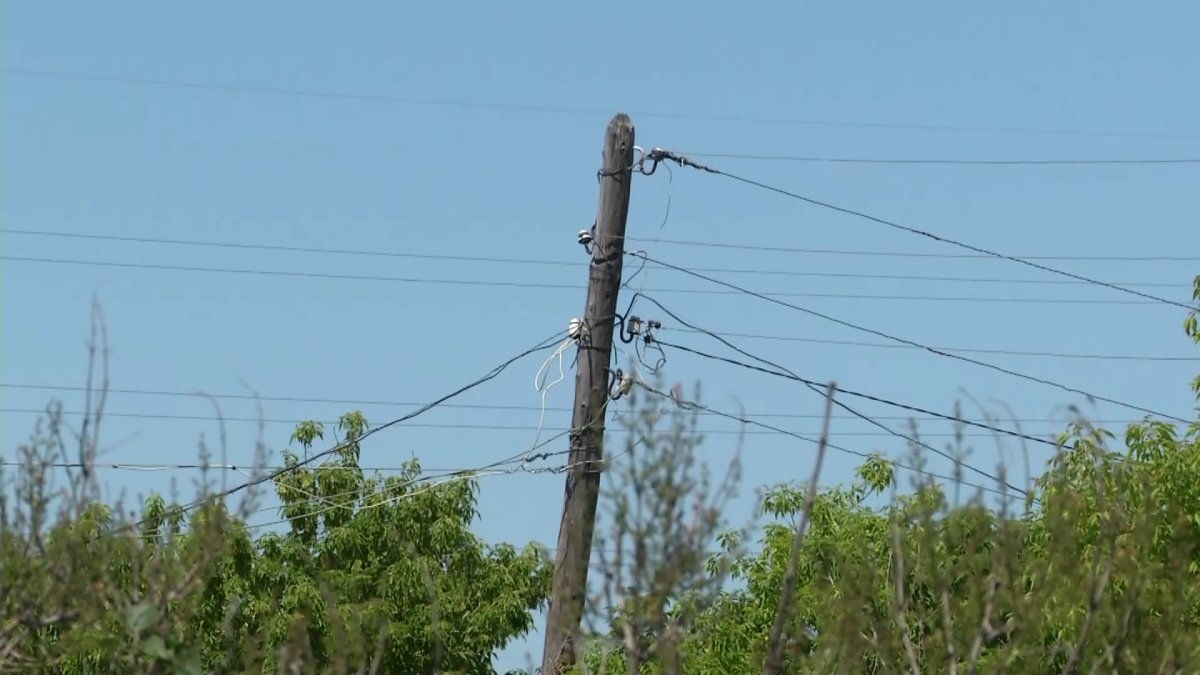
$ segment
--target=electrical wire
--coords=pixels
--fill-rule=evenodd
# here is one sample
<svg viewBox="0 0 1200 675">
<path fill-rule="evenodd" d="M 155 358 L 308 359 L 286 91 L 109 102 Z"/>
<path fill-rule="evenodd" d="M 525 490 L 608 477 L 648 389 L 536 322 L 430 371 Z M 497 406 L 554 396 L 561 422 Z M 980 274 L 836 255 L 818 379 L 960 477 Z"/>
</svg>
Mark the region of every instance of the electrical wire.
<svg viewBox="0 0 1200 675">
<path fill-rule="evenodd" d="M 974 473 L 991 480 L 1002 482 L 999 477 L 965 462 L 920 440 L 914 436 L 902 433 L 851 407 L 837 398 L 829 398 L 830 402 L 854 416 L 886 432 L 909 443 L 950 460 Z M 716 334 L 705 330 L 684 320 L 652 298 L 645 298 L 674 319 L 689 327 L 703 332 L 735 351 L 787 375 L 792 379 L 802 383 L 819 396 L 824 398 L 828 396 L 816 382 L 801 377 L 785 367 L 752 354 L 740 348 Z M 1036 441 L 1058 448 L 1058 444 L 997 427 L 950 416 L 941 416 L 946 419 L 966 425 L 984 428 L 993 432 Z M 846 394 L 878 402 L 885 402 L 882 398 L 846 390 Z M 925 414 L 941 415 L 929 411 L 921 410 Z M 911 410 L 911 406 L 903 406 Z M 822 435 L 828 435 L 827 431 Z"/>
<path fill-rule="evenodd" d="M 611 109 L 558 105 L 517 104 L 463 99 L 439 99 L 359 92 L 343 92 L 309 89 L 255 86 L 188 80 L 118 76 L 41 69 L 4 67 L 0 72 L 26 77 L 46 79 L 83 81 L 191 90 L 203 90 L 220 92 L 398 104 L 434 107 L 451 107 L 537 113 L 611 116 Z M 1189 139 L 1200 138 L 1197 134 L 1137 131 L 1049 129 L 1043 128 L 890 123 L 840 120 L 785 118 L 685 112 L 636 110 L 627 112 L 633 117 L 782 126 L 805 126 L 902 131 L 1048 136 Z"/>
<path fill-rule="evenodd" d="M 497 377 L 512 364 L 531 354 L 544 350 L 560 341 L 559 332 L 555 333 L 535 345 L 504 361 L 484 375 L 453 391 L 409 413 L 367 430 L 362 434 L 351 441 L 339 442 L 330 448 L 286 468 L 277 470 L 249 480 L 231 488 L 224 489 L 214 494 L 192 502 L 182 508 L 185 513 L 210 503 L 224 499 L 243 490 L 268 482 L 276 480 L 286 474 L 300 469 L 346 448 L 352 443 L 359 443 L 376 434 L 391 427 L 404 423 L 420 415 Z M 143 522 L 137 522 L 134 527 L 140 526 Z"/>
<path fill-rule="evenodd" d="M 538 289 L 579 290 L 585 287 L 578 284 L 476 280 L 388 276 L 221 267 L 191 266 L 148 263 L 138 263 L 0 255 L 0 260 L 30 263 L 170 271 L 342 280 L 481 287 Z M 1075 298 L 946 296 L 797 292 L 765 292 L 761 294 L 776 297 L 802 297 L 806 298 L 867 300 L 1034 304 L 1127 305 L 1150 305 L 1158 303 L 1142 300 L 1120 300 Z M 734 296 L 737 292 L 700 289 L 675 288 L 647 289 L 652 292 L 715 296 L 719 295 Z"/>
<path fill-rule="evenodd" d="M 627 236 L 625 240 L 659 244 L 738 250 L 786 253 L 906 258 L 957 259 L 979 259 L 996 260 L 993 256 L 978 254 L 961 254 L 938 252 L 908 252 L 849 249 L 832 249 L 808 248 L 671 239 L 666 238 L 633 237 Z M 1022 255 L 1018 257 L 1027 260 L 1117 262 L 1191 262 L 1200 261 L 1200 255 L 1162 255 Z"/>
<path fill-rule="evenodd" d="M 638 379 L 636 384 L 647 391 L 685 409 L 693 408 L 711 413 L 746 425 L 760 427 L 770 432 L 784 435 L 816 445 L 820 442 L 812 437 L 783 429 L 738 415 L 717 410 L 709 406 L 693 401 L 682 399 L 660 391 Z M 893 459 L 887 459 L 890 463 L 901 468 L 934 478 L 953 481 L 955 478 L 927 471 Z M 966 468 L 970 468 L 1010 490 L 1022 495 L 1026 492 L 992 475 L 962 463 L 951 456 L 952 460 Z M 847 448 L 831 443 L 826 443 L 827 447 L 847 454 L 865 459 L 871 459 L 873 454 Z M 964 481 L 960 481 L 962 484 L 995 494 L 1013 498 L 1014 496 L 1000 489 Z"/>
<path fill-rule="evenodd" d="M 216 416 L 144 413 L 126 413 L 104 411 L 104 417 L 121 418 L 184 421 L 206 421 L 230 423 L 265 424 L 285 424 L 294 425 L 310 420 L 290 419 L 263 419 L 252 417 L 220 417 Z M 530 424 L 522 425 L 453 423 L 407 423 L 404 427 L 415 429 L 484 430 L 493 431 L 536 432 L 540 426 Z M 46 413 L 45 409 L 22 408 L 0 408 L 0 413 L 40 415 Z M 747 432 L 724 429 L 704 429 L 696 432 L 711 435 L 735 435 Z M 838 432 L 834 435 L 868 437 L 886 435 L 867 432 Z M 568 433 L 571 428 L 547 428 L 542 426 L 542 432 L 552 431 L 562 434 Z M 63 415 L 83 415 L 82 411 L 64 411 Z M 955 434 L 927 434 L 931 437 L 949 437 Z M 628 433 L 623 429 L 608 429 L 610 433 Z M 336 421 L 319 421 L 323 424 L 334 425 Z M 666 346 L 680 348 L 676 344 L 662 343 Z M 1054 420 L 1044 420 L 1048 423 L 1054 423 Z"/>
<path fill-rule="evenodd" d="M 885 165 L 942 165 L 965 166 L 1047 166 L 1060 165 L 1083 166 L 1127 165 L 1175 165 L 1200 164 L 1200 158 L 1140 158 L 1118 159 L 1023 159 L 1008 160 L 988 159 L 970 159 L 858 158 L 759 154 L 685 152 L 680 154 L 689 157 L 697 157 L 762 161 L 818 163 L 872 164 Z"/>
<path fill-rule="evenodd" d="M 0 233 L 28 236 L 177 246 L 267 251 L 329 255 L 364 256 L 390 258 L 442 260 L 470 262 L 490 262 L 571 267 L 586 267 L 586 263 L 539 259 L 449 254 L 435 254 L 377 250 L 312 247 L 272 244 L 153 237 L 141 237 L 105 234 L 2 228 Z"/>
<path fill-rule="evenodd" d="M 164 390 L 109 388 L 104 391 L 109 394 L 239 400 L 311 403 L 346 405 L 408 407 L 422 405 L 418 402 L 350 399 L 312 398 L 292 396 L 275 396 L 242 394 L 195 392 Z M 497 404 L 460 404 L 446 403 L 439 407 L 450 409 L 513 411 L 540 411 L 542 406 Z M 88 387 L 0 383 L 0 388 L 55 391 L 86 392 Z M 811 414 L 766 412 L 745 413 L 751 418 L 823 419 L 821 415 Z M 1056 423 L 1061 420 L 1050 418 L 1014 418 L 999 420 L 1023 423 Z M 1093 420 L 1094 424 L 1129 424 L 1138 420 L 1118 419 Z M 43 414 L 45 410 L 23 409 L 0 409 L 0 412 L 13 412 L 19 414 Z M 572 408 L 564 406 L 545 406 L 546 412 L 572 412 Z M 669 328 L 676 332 L 707 334 L 701 330 Z M 875 419 L 907 420 L 914 419 L 910 416 L 892 417 L 880 416 Z M 300 420 L 262 420 L 273 423 L 299 423 Z M 730 337 L 748 337 L 736 334 L 713 331 L 719 335 Z M 206 420 L 219 420 L 224 418 L 212 416 L 198 418 Z M 939 418 L 914 418 L 920 421 L 932 421 Z M 846 419 L 835 414 L 834 419 Z M 665 326 L 657 330 L 669 330 Z M 1180 360 L 1200 360 L 1193 358 Z M 333 421 L 323 422 L 332 425 Z"/>
<path fill-rule="evenodd" d="M 1125 355 L 1035 351 L 953 347 L 937 347 L 939 349 L 950 352 L 975 353 L 1030 357 L 1042 357 L 1060 359 L 1075 359 L 1154 362 L 1193 362 L 1200 361 L 1200 357 L 1192 356 L 1171 356 Z M 894 349 L 922 349 L 906 344 L 884 343 L 812 338 L 720 331 L 722 335 L 739 338 L 791 342 Z M 684 333 L 700 333 L 691 329 L 666 326 L 659 329 Z"/>
<path fill-rule="evenodd" d="M 3 228 L 0 233 L 7 235 L 14 235 L 177 246 L 335 255 L 513 264 L 564 267 L 575 269 L 587 267 L 588 263 L 540 259 L 403 252 L 397 251 L 308 247 L 284 245 L 115 235 Z M 697 271 L 712 273 L 773 275 L 815 278 L 845 278 L 924 281 L 963 283 L 981 283 L 1051 285 L 1086 285 L 1086 282 L 1060 279 L 1014 279 L 981 277 L 884 274 L 847 272 L 824 272 L 784 269 L 693 268 Z M 1192 284 L 1161 282 L 1123 282 L 1125 286 L 1190 288 Z"/>
<path fill-rule="evenodd" d="M 673 319 L 691 329 L 714 339 L 734 351 L 774 370 L 768 370 L 753 366 L 755 370 L 787 378 L 804 384 L 824 398 L 825 394 L 819 382 L 802 377 L 786 367 L 745 350 L 718 334 L 687 321 L 651 297 L 643 295 L 641 297 L 653 304 Z M 958 416 L 947 415 L 867 394 L 839 387 L 839 393 L 914 412 L 918 412 L 938 419 L 960 423 L 1038 443 L 1042 443 L 1057 447 L 1055 443 L 991 425 L 972 421 Z M 656 337 L 655 341 L 667 347 L 679 349 L 700 356 L 746 367 L 752 366 L 678 345 L 660 342 Z M 856 411 L 846 407 L 844 403 L 834 400 L 835 404 L 859 418 L 894 434 L 899 433 Z M 911 442 L 916 442 L 911 438 L 904 435 L 899 436 Z"/>
<path fill-rule="evenodd" d="M 1197 309 L 1192 305 L 1171 300 L 1111 283 L 1058 269 L 1026 259 L 997 252 L 938 235 L 931 232 L 813 198 L 759 181 L 693 162 L 684 157 L 660 150 L 649 152 L 648 157 L 657 153 L 658 158 L 674 161 L 681 166 L 694 168 L 703 172 L 724 177 L 813 205 L 880 224 L 895 229 L 967 250 L 975 253 L 1024 265 L 1041 271 L 1092 284 L 1168 305 L 1179 307 L 1190 311 Z"/>
<path fill-rule="evenodd" d="M 839 387 L 839 393 L 897 408 L 925 414 L 934 419 L 949 421 L 983 429 L 992 432 L 1057 448 L 1058 444 L 1049 440 L 956 416 L 944 414 L 881 397 Z M 781 366 L 757 357 L 730 344 L 731 348 L 751 358 L 768 364 L 776 370 L 709 353 L 686 346 L 663 342 L 663 346 L 680 350 L 703 358 L 717 361 L 791 380 L 810 386 L 818 386 L 813 380 L 804 378 Z M 914 439 L 893 430 L 888 430 L 891 434 L 912 442 Z M 868 419 L 861 414 L 851 413 L 865 421 L 874 422 L 874 418 Z"/>
<path fill-rule="evenodd" d="M 363 494 L 356 492 L 352 494 L 360 499 L 362 503 L 346 504 L 337 503 L 328 497 L 309 496 L 317 501 L 326 502 L 326 507 L 305 512 L 301 515 L 289 517 L 262 523 L 248 524 L 246 529 L 250 530 L 288 523 L 300 517 L 312 517 L 338 509 L 349 510 L 359 513 L 373 509 L 389 506 L 401 501 L 411 499 L 450 483 L 496 476 L 505 476 L 520 473 L 559 473 L 568 469 L 572 466 L 528 468 L 523 465 L 506 469 L 475 469 L 450 472 L 440 476 L 422 476 L 399 487 L 408 488 L 423 483 L 429 483 L 414 491 L 389 496 L 373 501 L 368 500 L 396 490 L 396 486 L 385 486 L 379 490 Z"/>
<path fill-rule="evenodd" d="M 287 465 L 266 464 L 158 463 L 134 462 L 108 463 L 52 462 L 31 462 L 16 460 L 0 460 L 0 466 L 11 467 L 31 467 L 40 468 L 106 470 L 142 472 L 187 471 L 232 471 L 241 473 L 247 471 L 271 471 L 287 469 Z M 356 466 L 360 470 L 370 472 L 392 472 L 406 470 L 405 466 Z M 423 471 L 438 473 L 449 473 L 472 470 L 470 469 L 436 468 L 421 467 Z M 328 464 L 307 467 L 312 471 L 343 469 L 344 465 Z"/>
<path fill-rule="evenodd" d="M 577 323 L 573 320 L 570 325 L 569 331 L 571 335 L 561 343 L 555 350 L 543 363 L 534 376 L 534 388 L 539 394 L 540 401 L 538 425 L 532 448 L 538 448 L 544 428 L 545 416 L 547 411 L 546 400 L 549 390 L 566 379 L 564 368 L 564 355 L 568 349 L 576 344 L 577 335 L 582 328 L 582 323 Z M 559 377 L 551 383 L 546 383 L 546 377 L 549 373 L 549 366 L 557 358 Z"/>
<path fill-rule="evenodd" d="M 1011 376 L 1048 386 L 1093 399 L 1178 422 L 1188 424 L 1187 420 L 1133 404 L 1094 394 L 1047 379 L 1027 374 L 959 354 L 952 353 L 889 334 L 882 331 L 866 327 L 781 300 L 748 290 L 733 284 L 677 266 L 653 259 L 640 252 L 627 253 L 627 255 L 645 258 L 660 265 L 664 265 L 706 281 L 745 293 L 750 296 L 823 319 L 839 325 L 899 343 L 922 349 L 936 355 L 969 363 Z"/>
<path fill-rule="evenodd" d="M 529 462 L 565 453 L 553 452 L 530 456 L 530 450 L 525 450 L 511 458 L 498 460 L 482 466 L 468 469 L 433 469 L 421 467 L 426 474 L 407 481 L 401 486 L 386 486 L 365 495 L 357 488 L 327 495 L 318 495 L 306 492 L 291 484 L 286 489 L 296 491 L 315 501 L 321 502 L 336 508 L 351 508 L 340 504 L 336 500 L 353 497 L 364 499 L 400 488 L 405 488 L 432 480 L 449 477 L 460 480 L 483 475 L 510 475 L 519 471 L 534 474 L 559 472 L 567 467 L 528 467 Z M 211 468 L 204 465 L 93 465 L 92 468 L 108 468 L 121 469 L 139 467 L 189 468 L 193 466 L 200 468 Z M 309 471 L 346 469 L 347 465 L 336 463 L 305 467 Z M 255 509 L 243 515 L 247 517 L 281 509 L 285 506 L 281 504 Z M 35 463 L 37 467 L 79 468 L 84 465 L 72 463 Z M 222 465 L 221 468 L 239 472 L 251 478 L 243 469 L 254 469 L 250 466 Z M 563 432 L 534 446 L 533 450 L 540 449 L 567 434 Z M 250 529 L 289 522 L 292 518 L 250 526 Z M 496 470 L 502 466 L 516 463 L 520 464 L 510 470 Z M 386 467 L 372 468 L 355 466 L 363 471 L 372 470 L 390 470 Z M 269 469 L 279 469 L 296 470 L 294 466 L 286 465 L 282 467 L 262 467 Z M 29 466 L 22 462 L 8 462 L 7 464 L 19 466 Z M 394 467 L 394 470 L 402 470 L 406 467 Z M 441 472 L 442 476 L 428 475 Z"/>
</svg>

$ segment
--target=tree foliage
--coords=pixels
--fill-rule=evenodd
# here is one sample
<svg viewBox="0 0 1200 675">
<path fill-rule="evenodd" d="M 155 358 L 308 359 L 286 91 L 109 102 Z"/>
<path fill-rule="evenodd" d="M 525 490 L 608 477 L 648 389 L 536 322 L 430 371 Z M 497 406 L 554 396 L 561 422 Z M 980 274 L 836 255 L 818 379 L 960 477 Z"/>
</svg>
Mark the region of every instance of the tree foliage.
<svg viewBox="0 0 1200 675">
<path fill-rule="evenodd" d="M 341 418 L 339 451 L 321 465 L 302 466 L 294 453 L 284 452 L 285 471 L 271 482 L 280 501 L 286 529 L 255 534 L 244 513 L 232 513 L 225 502 L 203 494 L 189 510 L 152 494 L 136 522 L 123 521 L 104 502 L 70 499 L 88 480 L 77 472 L 68 477 L 75 489 L 57 490 L 47 481 L 65 449 L 61 414 L 56 410 L 19 454 L 24 463 L 3 492 L 3 529 L 0 534 L 0 661 L 4 671 L 80 673 L 145 672 L 178 673 L 223 672 L 490 672 L 494 652 L 533 626 L 533 613 L 548 597 L 551 568 L 541 547 L 487 546 L 469 530 L 477 514 L 477 484 L 464 474 L 437 484 L 422 476 L 418 462 L 408 462 L 397 476 L 366 476 L 357 463 L 366 420 L 356 412 Z M 319 425 L 303 424 L 294 437 L 305 449 L 324 434 Z"/>
<path fill-rule="evenodd" d="M 630 442 L 606 461 L 606 515 L 597 537 L 588 647 L 577 672 L 676 673 L 762 673 L 773 623 L 780 622 L 784 673 L 1200 673 L 1200 421 L 1180 426 L 1149 420 L 1128 426 L 1121 437 L 1077 419 L 1062 432 L 1047 471 L 1018 494 L 1007 487 L 1003 465 L 996 489 L 963 497 L 961 487 L 918 478 L 906 487 L 895 462 L 876 455 L 859 467 L 851 484 L 823 487 L 810 502 L 803 478 L 773 486 L 763 494 L 757 552 L 744 552 L 745 530 L 731 530 L 724 508 L 737 480 L 738 452 L 725 478 L 714 486 L 696 458 L 695 414 L 705 407 L 638 380 L 646 398 L 630 425 Z M 368 420 L 348 412 L 330 434 L 336 444 L 318 463 L 302 460 L 327 433 L 319 422 L 299 424 L 282 459 L 286 469 L 253 482 L 238 506 L 204 476 L 193 502 L 150 495 L 135 515 L 101 498 L 94 466 L 107 377 L 104 367 L 88 369 L 101 374 L 78 431 L 69 430 L 55 405 L 15 454 L 16 470 L 0 475 L 0 672 L 106 673 L 351 673 L 491 672 L 494 652 L 532 628 L 534 612 L 547 601 L 552 570 L 540 546 L 487 545 L 469 530 L 477 515 L 477 485 L 468 474 L 426 477 L 415 459 L 394 476 L 367 475 L 358 464 Z M 281 520 L 266 530 L 251 524 L 260 485 L 278 497 Z M 1183 324 L 1188 337 L 1200 345 L 1200 321 L 1193 311 Z M 793 602 L 780 604 L 787 569 L 795 569 Z M 921 465 L 919 446 L 908 464 Z M 1200 400 L 1200 376 L 1190 382 Z"/>
<path fill-rule="evenodd" d="M 959 486 L 918 479 L 903 493 L 894 463 L 878 455 L 859 467 L 852 485 L 823 488 L 813 506 L 796 563 L 797 589 L 787 615 L 782 673 L 1200 673 L 1200 421 L 1180 427 L 1157 420 L 1131 424 L 1121 439 L 1080 419 L 1064 430 L 1047 471 L 1021 496 L 998 485 L 998 492 L 959 499 Z M 685 636 L 643 636 L 678 646 L 671 659 L 655 654 L 635 669 L 611 643 L 597 642 L 588 663 L 617 673 L 762 673 L 768 636 L 777 612 L 784 573 L 791 555 L 796 522 L 805 508 L 805 486 L 794 482 L 771 487 L 761 504 L 767 518 L 758 554 L 734 556 L 730 585 L 690 621 Z M 1188 336 L 1200 344 L 1196 312 L 1184 323 Z M 1200 398 L 1199 377 L 1191 385 Z M 1200 302 L 1200 278 L 1194 296 Z"/>
</svg>

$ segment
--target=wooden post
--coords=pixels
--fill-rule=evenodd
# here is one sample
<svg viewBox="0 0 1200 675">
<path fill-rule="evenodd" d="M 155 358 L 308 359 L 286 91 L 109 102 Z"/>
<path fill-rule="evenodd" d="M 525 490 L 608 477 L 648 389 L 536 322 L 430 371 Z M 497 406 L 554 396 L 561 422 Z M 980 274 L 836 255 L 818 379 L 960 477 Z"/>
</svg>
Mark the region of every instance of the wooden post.
<svg viewBox="0 0 1200 675">
<path fill-rule="evenodd" d="M 621 280 L 634 151 L 634 124 L 624 113 L 615 115 L 606 130 L 600 184 L 600 197 L 594 235 L 588 287 L 579 352 L 564 505 L 557 544 L 557 554 L 547 621 L 541 673 L 554 675 L 574 664 L 587 588 L 587 577 L 599 492 L 606 405 L 609 397 L 609 368 L 618 295 Z"/>
</svg>

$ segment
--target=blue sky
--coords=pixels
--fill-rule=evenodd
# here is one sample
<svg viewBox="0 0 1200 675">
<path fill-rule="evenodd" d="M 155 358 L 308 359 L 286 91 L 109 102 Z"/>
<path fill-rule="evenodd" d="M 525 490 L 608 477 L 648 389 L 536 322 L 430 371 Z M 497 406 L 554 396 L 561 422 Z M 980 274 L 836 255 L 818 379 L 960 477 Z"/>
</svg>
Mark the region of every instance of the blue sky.
<svg viewBox="0 0 1200 675">
<path fill-rule="evenodd" d="M 311 3 L 113 4 L 8 2 L 2 11 L 2 252 L 26 258 L 552 285 L 538 288 L 260 275 L 2 261 L 1 452 L 11 454 L 51 396 L 78 411 L 77 393 L 11 386 L 77 387 L 83 383 L 88 309 L 94 293 L 103 305 L 111 333 L 113 388 L 243 394 L 242 380 L 265 396 L 420 403 L 450 392 L 582 313 L 584 267 L 244 250 L 33 236 L 18 230 L 583 263 L 575 233 L 594 219 L 602 130 L 615 111 L 633 115 L 639 145 L 688 152 L 863 158 L 1038 159 L 1200 157 L 1194 3 L 1022 2 L 986 9 L 961 3 L 620 3 L 603 7 L 556 3 L 357 3 L 336 9 Z M 1144 290 L 1182 302 L 1199 267 L 1197 165 L 1073 166 L 872 165 L 704 158 L 715 167 L 1014 256 L 1190 256 L 1186 261 L 1053 260 L 1046 264 Z M 763 252 L 641 241 L 652 256 L 683 267 L 743 270 L 714 276 L 763 292 L 1014 299 L 1022 302 L 796 296 L 789 302 L 933 346 L 1026 352 L 1195 357 L 1182 331 L 1183 310 L 1159 304 L 1027 302 L 1053 300 L 1130 301 L 1136 298 L 1088 285 L 846 278 L 844 273 L 1053 281 L 1059 278 L 998 260 Z M 634 181 L 630 237 L 781 247 L 912 253 L 962 253 L 947 246 L 698 172 L 677 170 Z M 739 344 L 809 377 L 946 413 L 966 394 L 1009 404 L 1033 435 L 1054 433 L 1066 404 L 1088 405 L 1084 398 L 921 351 L 790 340 L 738 339 Z M 463 398 L 467 404 L 531 406 L 531 410 L 438 409 L 417 420 L 442 427 L 394 427 L 371 440 L 363 463 L 387 467 L 415 455 L 431 468 L 467 468 L 514 454 L 531 445 L 538 417 L 532 358 Z M 1195 414 L 1187 386 L 1198 362 L 1094 359 L 974 353 L 980 360 L 1185 418 Z M 693 323 L 724 332 L 831 341 L 882 340 L 744 296 L 694 293 L 714 286 L 657 269 L 643 279 L 647 292 Z M 178 396 L 113 394 L 105 434 L 108 462 L 193 462 L 200 434 L 215 437 L 214 421 L 144 416 L 211 417 L 208 401 Z M 798 385 L 668 351 L 667 381 L 703 382 L 705 403 L 724 410 L 811 416 L 769 421 L 797 432 L 816 432 L 821 400 Z M 484 478 L 478 532 L 489 541 L 554 542 L 563 487 L 561 475 Z M 742 516 L 753 508 L 753 486 L 807 476 L 813 448 L 785 436 L 759 433 L 746 438 Z M 407 407 L 268 401 L 267 419 L 333 419 L 351 407 L 382 423 Z M 836 441 L 852 449 L 898 453 L 904 444 L 852 419 L 836 419 Z M 165 489 L 172 474 L 187 488 L 190 473 L 108 471 L 102 476 L 113 492 Z M 727 461 L 736 426 L 705 417 L 705 459 Z M 548 394 L 547 429 L 567 426 L 571 378 Z M 230 423 L 232 459 L 248 461 L 255 426 Z M 991 438 L 973 438 L 975 462 L 990 469 L 1001 458 Z M 846 481 L 858 460 L 833 454 L 824 482 Z M 540 633 L 504 653 L 503 666 L 540 653 Z M 1130 420 L 1139 413 L 1103 404 L 1089 409 L 1098 420 Z M 720 345 L 666 329 L 662 337 L 715 353 Z M 860 409 L 898 427 L 905 412 L 865 403 Z M 269 423 L 266 441 L 278 454 L 291 429 Z M 254 417 L 252 403 L 226 399 L 226 416 Z M 948 424 L 923 421 L 922 432 L 942 446 Z"/>
</svg>

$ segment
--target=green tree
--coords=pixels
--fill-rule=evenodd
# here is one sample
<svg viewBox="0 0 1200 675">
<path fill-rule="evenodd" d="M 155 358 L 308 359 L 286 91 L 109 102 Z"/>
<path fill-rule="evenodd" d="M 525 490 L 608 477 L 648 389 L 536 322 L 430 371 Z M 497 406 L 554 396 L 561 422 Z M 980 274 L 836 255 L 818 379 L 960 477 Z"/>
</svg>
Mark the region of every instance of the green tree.
<svg viewBox="0 0 1200 675">
<path fill-rule="evenodd" d="M 421 477 L 417 461 L 407 462 L 399 475 L 366 477 L 358 465 L 359 439 L 368 426 L 361 413 L 343 415 L 339 426 L 345 435 L 333 459 L 313 468 L 296 468 L 275 480 L 290 532 L 260 536 L 248 566 L 229 565 L 210 585 L 206 629 L 214 626 L 234 598 L 241 602 L 228 616 L 241 627 L 243 635 L 264 635 L 271 654 L 299 635 L 307 653 L 297 656 L 321 666 L 343 662 L 369 662 L 378 648 L 379 672 L 490 672 L 494 652 L 533 627 L 532 613 L 547 599 L 551 572 L 544 549 L 532 544 L 520 552 L 510 545 L 487 546 L 468 528 L 477 515 L 477 484 L 464 474 L 437 484 Z M 320 427 L 300 425 L 295 438 L 308 447 Z M 285 465 L 297 466 L 299 457 L 285 452 Z M 278 667 L 268 658 L 266 667 Z"/>
<path fill-rule="evenodd" d="M 92 498 L 95 475 L 70 470 L 61 489 L 54 481 L 66 447 L 61 410 L 54 406 L 29 443 L 18 449 L 22 467 L 6 477 L 0 495 L 0 670 L 7 672 L 102 673 L 323 672 L 490 672 L 494 652 L 533 627 L 533 612 L 548 599 L 551 566 L 540 546 L 487 545 L 469 530 L 477 515 L 477 485 L 467 473 L 434 481 L 412 460 L 395 476 L 366 476 L 357 462 L 367 422 L 358 412 L 343 416 L 338 430 L 344 437 L 325 463 L 303 466 L 296 454 L 285 452 L 284 463 L 293 469 L 279 474 L 272 483 L 282 505 L 284 531 L 258 534 L 247 522 L 248 506 L 233 512 L 206 487 L 189 509 L 152 494 L 136 520 L 121 517 L 122 509 Z M 307 448 L 325 432 L 318 424 L 300 424 L 293 439 Z"/>
<path fill-rule="evenodd" d="M 1161 422 L 1132 423 L 1124 433 L 1123 448 L 1113 449 L 1114 435 L 1079 420 L 1063 432 L 1049 469 L 1017 504 L 1007 494 L 989 503 L 981 493 L 962 504 L 931 480 L 916 481 L 911 492 L 900 496 L 893 465 L 879 456 L 861 466 L 852 485 L 822 490 L 810 509 L 810 523 L 796 561 L 797 587 L 784 634 L 784 673 L 985 672 L 1022 673 L 1136 672 L 1159 673 L 1200 672 L 1200 527 L 1200 421 L 1183 429 Z M 765 528 L 760 554 L 738 558 L 731 571 L 737 585 L 700 614 L 683 641 L 683 672 L 760 673 L 791 552 L 795 523 L 805 509 L 805 487 L 791 484 L 771 488 L 763 502 L 763 512 L 775 520 Z M 1185 322 L 1187 335 L 1200 344 L 1196 311 Z M 662 664 L 649 661 L 642 672 L 661 672 Z M 890 492 L 893 498 L 881 505 L 878 498 Z M 1200 302 L 1200 276 L 1193 296 Z M 1200 397 L 1199 377 L 1192 386 Z"/>
</svg>

